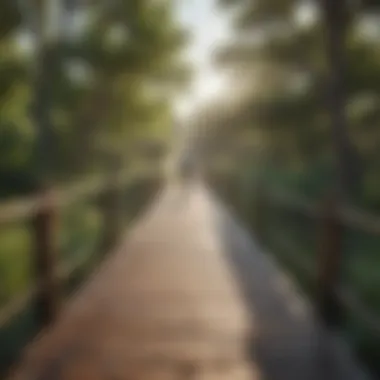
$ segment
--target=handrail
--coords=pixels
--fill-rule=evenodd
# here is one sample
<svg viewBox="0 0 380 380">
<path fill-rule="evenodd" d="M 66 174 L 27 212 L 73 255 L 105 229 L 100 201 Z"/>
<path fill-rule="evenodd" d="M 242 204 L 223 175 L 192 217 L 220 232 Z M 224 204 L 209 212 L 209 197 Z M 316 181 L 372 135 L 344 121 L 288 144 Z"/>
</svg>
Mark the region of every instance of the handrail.
<svg viewBox="0 0 380 380">
<path fill-rule="evenodd" d="M 65 186 L 52 192 L 52 196 L 54 200 L 54 204 L 60 207 L 64 207 L 82 198 L 94 196 L 101 192 L 117 186 L 124 185 L 137 174 L 144 173 L 145 169 L 141 171 L 141 169 L 134 172 L 128 169 L 123 171 L 110 182 L 109 179 L 110 175 L 105 174 L 92 177 L 74 184 Z M 38 213 L 44 205 L 46 201 L 42 195 L 33 195 L 23 198 L 5 202 L 0 204 L 0 225 L 19 221 L 19 220 L 31 218 Z"/>
<path fill-rule="evenodd" d="M 338 214 L 339 220 L 344 226 L 355 229 L 375 235 L 380 235 L 380 216 L 378 216 L 351 206 L 345 205 L 339 206 Z M 316 202 L 306 198 L 306 197 L 299 195 L 292 195 L 288 193 L 270 190 L 267 193 L 270 199 L 274 200 L 282 205 L 295 210 L 307 216 L 314 218 L 318 218 L 322 216 L 322 212 L 321 209 Z"/>
<path fill-rule="evenodd" d="M 380 235 L 380 217 L 358 209 L 351 207 L 343 207 L 341 210 L 340 217 L 344 225 L 348 227 L 357 229 L 363 232 L 369 233 L 375 235 Z"/>
<path fill-rule="evenodd" d="M 0 225 L 8 223 L 16 222 L 23 219 L 27 219 L 33 217 L 42 208 L 45 203 L 44 197 L 40 195 L 34 195 L 24 198 L 6 202 L 0 205 Z M 88 179 L 75 184 L 66 186 L 52 192 L 55 204 L 61 207 L 66 205 L 74 201 L 79 198 L 88 196 L 97 191 L 105 189 L 108 185 L 105 176 L 99 177 L 100 176 Z"/>
<path fill-rule="evenodd" d="M 307 216 L 315 218 L 320 217 L 321 213 L 317 206 L 317 204 L 306 198 L 301 196 L 295 196 L 288 193 L 270 190 L 266 192 L 270 199 L 274 200 L 282 205 L 293 209 Z"/>
<path fill-rule="evenodd" d="M 274 188 L 261 183 L 256 183 L 256 194 L 254 204 L 253 224 L 255 229 L 257 240 L 265 239 L 264 228 L 266 208 L 274 205 L 294 211 L 313 220 L 317 220 L 320 225 L 318 232 L 320 236 L 317 248 L 316 266 L 312 269 L 305 260 L 299 260 L 294 250 L 295 246 L 286 236 L 275 236 L 276 240 L 284 248 L 284 255 L 297 269 L 306 273 L 309 278 L 313 276 L 316 283 L 317 296 L 315 300 L 316 310 L 325 322 L 340 323 L 339 310 L 351 312 L 359 322 L 363 324 L 369 332 L 380 339 L 380 315 L 361 300 L 360 295 L 346 284 L 342 284 L 340 274 L 341 265 L 344 258 L 343 245 L 343 236 L 344 227 L 364 232 L 376 236 L 380 236 L 380 217 L 352 206 L 339 204 L 338 200 L 332 197 L 316 201 L 306 197 Z M 339 317 L 332 322 L 326 311 L 326 307 L 339 312 L 333 317 Z M 333 308 L 329 305 L 330 301 L 335 304 Z"/>
<path fill-rule="evenodd" d="M 110 190 L 114 190 L 127 185 L 137 179 L 158 172 L 149 166 L 132 170 L 123 170 L 116 174 L 112 173 L 103 175 L 94 176 L 78 183 L 60 188 L 52 192 L 48 199 L 45 195 L 36 195 L 0 204 L 0 226 L 6 224 L 34 218 L 47 207 L 62 208 L 67 206 L 83 198 L 87 199 Z M 3 306 L 0 306 L 0 328 L 7 324 L 12 317 L 22 311 L 34 298 L 38 296 L 46 285 L 43 278 L 38 278 L 35 283 L 30 285 L 27 291 L 15 297 Z M 57 280 L 67 279 L 77 268 L 83 265 L 84 259 L 73 262 L 57 264 L 56 273 L 51 273 L 51 276 L 57 276 Z M 44 231 L 44 234 L 49 234 L 51 231 Z M 44 254 L 51 254 L 51 252 L 47 252 Z M 51 213 L 50 208 L 47 213 Z M 46 228 L 46 225 L 41 228 Z"/>
<path fill-rule="evenodd" d="M 40 197 L 36 196 L 30 196 L 28 198 L 10 202 L 0 205 L 0 224 L 4 224 L 13 222 L 18 220 L 25 219 L 37 213 L 37 210 L 41 208 L 41 201 Z"/>
<path fill-rule="evenodd" d="M 337 207 L 337 220 L 341 225 L 375 235 L 380 237 L 380 216 L 376 216 L 348 205 Z M 349 288 L 340 286 L 336 292 L 340 303 L 346 308 L 354 313 L 362 321 L 367 325 L 370 331 L 380 336 L 380 317 L 366 306 L 354 292 Z M 320 218 L 324 215 L 322 207 L 318 207 L 317 203 L 309 200 L 305 197 L 293 195 L 283 192 L 270 190 L 266 192 L 266 196 L 271 200 L 286 207 L 299 212 L 311 218 Z M 305 271 L 307 268 L 301 265 Z"/>
</svg>

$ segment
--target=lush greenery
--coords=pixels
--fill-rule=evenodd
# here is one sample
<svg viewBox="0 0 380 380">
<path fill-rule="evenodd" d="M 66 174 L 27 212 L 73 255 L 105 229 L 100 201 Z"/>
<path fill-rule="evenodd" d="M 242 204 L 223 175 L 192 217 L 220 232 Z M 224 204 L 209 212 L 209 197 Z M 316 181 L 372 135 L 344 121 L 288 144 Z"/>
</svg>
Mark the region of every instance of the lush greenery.
<svg viewBox="0 0 380 380">
<path fill-rule="evenodd" d="M 380 66 L 378 42 L 380 37 L 378 8 L 375 2 L 274 0 L 238 1 L 220 0 L 221 6 L 232 15 L 232 21 L 235 31 L 235 41 L 219 50 L 217 64 L 236 73 L 235 88 L 238 101 L 231 100 L 229 107 L 207 110 L 201 124 L 210 133 L 201 135 L 204 162 L 210 176 L 219 178 L 214 185 L 226 200 L 231 203 L 250 228 L 255 229 L 255 186 L 259 182 L 277 190 L 307 197 L 314 201 L 320 201 L 326 194 L 337 188 L 342 200 L 380 214 L 380 189 L 377 172 L 379 167 L 380 84 L 379 80 Z M 315 283 L 316 257 L 318 251 L 318 223 L 289 210 L 272 204 L 259 215 L 265 223 L 264 243 L 291 272 L 309 295 L 313 295 Z M 379 261 L 380 237 L 351 230 L 347 234 L 344 249 L 344 280 L 353 287 L 368 307 L 380 317 L 379 277 L 376 273 Z M 378 373 L 380 339 L 353 315 L 349 315 L 345 331 L 359 352 Z M 227 165 L 220 167 L 221 157 Z"/>
<path fill-rule="evenodd" d="M 63 181 L 78 174 L 104 170 L 116 156 L 120 160 L 130 160 L 136 153 L 137 143 L 149 139 L 165 146 L 170 140 L 172 110 L 171 99 L 186 83 L 189 77 L 189 69 L 181 57 L 181 51 L 187 39 L 186 34 L 175 21 L 173 1 L 169 0 L 157 2 L 148 0 L 121 1 L 112 3 L 97 1 L 88 3 L 67 1 L 59 2 L 66 6 L 59 11 L 60 20 L 54 15 L 58 12 L 49 12 L 49 1 L 41 1 L 39 8 L 18 8 L 15 1 L 7 0 L 1 2 L 0 60 L 0 196 L 12 196 L 32 191 L 40 171 L 44 176 L 44 180 Z M 62 23 L 66 25 L 48 35 L 52 23 Z"/>
<path fill-rule="evenodd" d="M 363 203 L 372 208 L 378 207 L 380 198 L 375 174 L 379 163 L 378 155 L 379 137 L 375 126 L 379 123 L 378 105 L 380 92 L 378 79 L 380 63 L 377 45 L 379 31 L 376 25 L 377 18 L 376 7 L 368 9 L 365 5 L 352 9 L 348 5 L 340 11 L 345 13 L 347 27 L 341 40 L 344 48 L 342 68 L 344 83 L 344 94 L 340 96 L 346 104 L 336 106 L 329 96 L 333 90 L 329 84 L 336 80 L 328 49 L 329 35 L 323 10 L 317 2 L 292 0 L 286 1 L 268 1 L 234 2 L 220 0 L 235 10 L 233 19 L 236 29 L 235 41 L 219 51 L 217 64 L 239 73 L 235 82 L 236 94 L 241 93 L 240 100 L 223 114 L 220 109 L 213 115 L 215 132 L 208 135 L 213 144 L 215 139 L 220 139 L 220 151 L 225 151 L 226 144 L 238 152 L 243 163 L 247 157 L 240 154 L 245 145 L 250 141 L 251 162 L 264 162 L 282 172 L 288 183 L 313 196 L 320 196 L 327 187 L 331 189 L 340 177 L 341 160 L 346 161 L 343 166 L 350 166 L 350 175 L 356 180 L 351 201 Z M 334 111 L 332 107 L 345 109 L 345 122 L 339 132 L 345 137 L 336 138 Z M 343 138 L 351 148 L 348 153 L 339 145 Z"/>
</svg>

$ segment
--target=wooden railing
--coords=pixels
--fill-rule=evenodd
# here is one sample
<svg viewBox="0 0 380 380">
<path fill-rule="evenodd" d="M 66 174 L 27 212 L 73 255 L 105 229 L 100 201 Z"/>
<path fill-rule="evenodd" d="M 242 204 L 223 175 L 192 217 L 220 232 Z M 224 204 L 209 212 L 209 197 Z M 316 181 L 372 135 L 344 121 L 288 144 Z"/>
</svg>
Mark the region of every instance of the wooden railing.
<svg viewBox="0 0 380 380">
<path fill-rule="evenodd" d="M 0 328 L 4 327 L 12 318 L 20 313 L 31 302 L 35 302 L 36 307 L 38 324 L 41 328 L 51 323 L 58 317 L 62 303 L 62 282 L 70 276 L 77 267 L 83 264 L 82 262 L 69 263 L 69 265 L 62 265 L 58 258 L 57 235 L 59 226 L 57 218 L 60 211 L 77 201 L 101 197 L 103 219 L 105 228 L 103 232 L 101 250 L 106 253 L 117 241 L 122 230 L 122 216 L 123 210 L 120 206 L 120 199 L 125 188 L 134 181 L 140 178 L 150 177 L 152 173 L 157 174 L 157 168 L 141 168 L 133 172 L 129 170 L 120 171 L 106 175 L 94 177 L 65 188 L 45 190 L 35 196 L 10 202 L 0 205 L 0 227 L 19 222 L 27 222 L 31 228 L 33 239 L 33 248 L 32 252 L 35 272 L 35 280 L 25 293 L 18 296 L 10 301 L 0 309 Z"/>
<path fill-rule="evenodd" d="M 319 202 L 314 202 L 302 196 L 289 194 L 271 189 L 259 187 L 256 195 L 255 216 L 255 229 L 260 240 L 264 228 L 263 216 L 266 211 L 266 206 L 269 202 L 276 207 L 286 208 L 290 211 L 301 214 L 317 222 L 319 229 L 316 272 L 302 260 L 294 259 L 292 263 L 299 266 L 300 271 L 308 272 L 309 277 L 316 276 L 317 292 L 316 304 L 318 313 L 324 322 L 329 324 L 341 322 L 341 317 L 345 311 L 349 311 L 365 325 L 374 334 L 380 338 L 380 318 L 376 313 L 369 309 L 352 288 L 349 288 L 347 284 L 342 284 L 341 273 L 345 258 L 343 243 L 343 232 L 345 228 L 349 228 L 376 236 L 380 236 L 380 218 L 352 207 L 342 205 L 334 194 Z"/>
</svg>

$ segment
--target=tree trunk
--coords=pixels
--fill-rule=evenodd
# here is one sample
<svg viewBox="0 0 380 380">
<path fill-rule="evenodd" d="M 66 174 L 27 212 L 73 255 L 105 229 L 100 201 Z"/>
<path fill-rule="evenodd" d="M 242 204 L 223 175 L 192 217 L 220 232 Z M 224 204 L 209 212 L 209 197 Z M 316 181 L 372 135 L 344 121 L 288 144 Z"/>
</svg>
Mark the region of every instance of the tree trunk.
<svg viewBox="0 0 380 380">
<path fill-rule="evenodd" d="M 33 117 L 36 131 L 35 158 L 36 183 L 37 187 L 45 186 L 47 181 L 51 181 L 51 177 L 54 169 L 53 165 L 55 157 L 55 139 L 51 119 L 51 111 L 53 104 L 51 88 L 54 78 L 54 71 L 59 59 L 57 52 L 57 48 L 59 40 L 59 31 L 52 27 L 60 20 L 52 20 L 52 10 L 50 0 L 39 0 L 37 9 L 38 19 L 36 34 L 37 36 L 37 51 L 35 65 Z M 58 2 L 53 5 L 57 6 Z"/>
<path fill-rule="evenodd" d="M 358 155 L 350 140 L 348 130 L 348 125 L 345 111 L 346 101 L 345 79 L 346 63 L 345 59 L 346 47 L 346 41 L 348 25 L 348 9 L 346 0 L 321 0 L 324 17 L 326 35 L 325 39 L 327 46 L 327 55 L 330 73 L 329 84 L 328 105 L 331 119 L 332 137 L 335 150 L 337 175 L 337 185 L 340 197 L 347 199 L 352 198 L 360 183 Z"/>
</svg>

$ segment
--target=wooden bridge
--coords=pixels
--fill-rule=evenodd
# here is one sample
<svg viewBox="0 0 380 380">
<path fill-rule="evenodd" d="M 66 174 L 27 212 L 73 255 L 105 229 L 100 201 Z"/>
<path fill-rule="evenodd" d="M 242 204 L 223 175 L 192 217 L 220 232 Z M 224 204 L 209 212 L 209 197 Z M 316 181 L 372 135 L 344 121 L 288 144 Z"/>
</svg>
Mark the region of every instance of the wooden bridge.
<svg viewBox="0 0 380 380">
<path fill-rule="evenodd" d="M 43 209 L 37 229 L 39 233 L 39 286 L 34 295 L 39 301 L 39 319 L 45 326 L 40 333 L 25 349 L 16 364 L 7 375 L 7 379 L 20 380 L 153 379 L 241 379 L 344 380 L 365 379 L 366 375 L 340 340 L 317 320 L 311 307 L 298 293 L 292 283 L 262 251 L 201 182 L 197 182 L 187 187 L 168 185 L 156 197 L 152 205 L 134 227 L 126 233 L 87 282 L 62 310 L 57 306 L 58 290 L 49 237 L 48 208 Z M 2 322 L 11 316 L 18 302 L 2 314 Z M 78 188 L 76 194 L 87 194 L 88 189 Z M 115 214 L 108 212 L 110 224 Z"/>
</svg>

